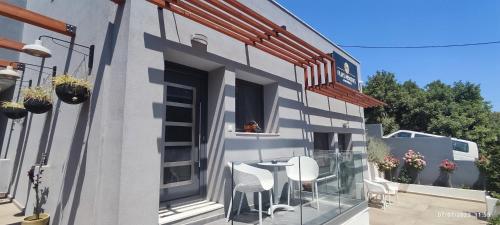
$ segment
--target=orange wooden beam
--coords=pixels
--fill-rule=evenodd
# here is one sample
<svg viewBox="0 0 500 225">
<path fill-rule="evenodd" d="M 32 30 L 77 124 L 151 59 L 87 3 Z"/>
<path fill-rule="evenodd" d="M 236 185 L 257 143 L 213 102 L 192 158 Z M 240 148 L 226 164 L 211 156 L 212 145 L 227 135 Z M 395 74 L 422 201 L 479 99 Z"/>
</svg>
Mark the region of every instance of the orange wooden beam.
<svg viewBox="0 0 500 225">
<path fill-rule="evenodd" d="M 46 29 L 63 34 L 69 36 L 74 36 L 76 31 L 76 27 L 65 23 L 61 21 L 51 18 L 29 10 L 13 5 L 6 3 L 6 1 L 0 1 L 0 15 L 16 20 Z"/>
<path fill-rule="evenodd" d="M 125 1 L 126 0 L 110 0 L 113 2 L 119 5 L 123 4 Z"/>
<path fill-rule="evenodd" d="M 0 48 L 10 49 L 11 50 L 20 52 L 24 51 L 22 49 L 25 44 L 20 42 L 15 41 L 0 37 Z"/>
<path fill-rule="evenodd" d="M 0 67 L 4 67 L 11 66 L 15 69 L 17 68 L 18 64 L 18 63 L 7 60 L 4 60 L 0 59 Z"/>
</svg>

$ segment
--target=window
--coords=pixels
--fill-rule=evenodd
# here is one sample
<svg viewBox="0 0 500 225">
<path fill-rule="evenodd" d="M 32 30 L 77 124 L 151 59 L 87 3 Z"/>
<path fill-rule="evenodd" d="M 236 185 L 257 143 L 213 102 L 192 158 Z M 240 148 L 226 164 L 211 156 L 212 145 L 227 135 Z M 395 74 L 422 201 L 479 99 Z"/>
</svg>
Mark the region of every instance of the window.
<svg viewBox="0 0 500 225">
<path fill-rule="evenodd" d="M 407 132 L 400 132 L 395 134 L 391 137 L 396 138 L 411 138 L 411 133 Z"/>
<path fill-rule="evenodd" d="M 340 152 L 352 151 L 352 147 L 351 138 L 352 134 L 348 133 L 339 133 L 338 136 L 338 147 Z"/>
<path fill-rule="evenodd" d="M 263 86 L 261 85 L 238 79 L 236 79 L 235 97 L 236 104 L 235 108 L 236 114 L 235 113 L 236 125 L 237 131 L 244 131 L 244 125 L 252 121 L 256 122 L 263 131 L 264 129 L 264 119 L 263 92 Z"/>
<path fill-rule="evenodd" d="M 463 152 L 467 152 L 465 153 L 469 152 L 469 148 L 468 143 L 463 142 L 459 141 L 456 141 L 452 140 L 452 146 L 453 150 Z"/>
<path fill-rule="evenodd" d="M 330 146 L 329 142 L 328 133 L 319 133 L 315 132 L 314 135 L 314 150 L 328 150 L 330 149 L 329 145 Z"/>
<path fill-rule="evenodd" d="M 432 136 L 420 134 L 415 134 L 415 137 L 432 137 Z"/>
</svg>

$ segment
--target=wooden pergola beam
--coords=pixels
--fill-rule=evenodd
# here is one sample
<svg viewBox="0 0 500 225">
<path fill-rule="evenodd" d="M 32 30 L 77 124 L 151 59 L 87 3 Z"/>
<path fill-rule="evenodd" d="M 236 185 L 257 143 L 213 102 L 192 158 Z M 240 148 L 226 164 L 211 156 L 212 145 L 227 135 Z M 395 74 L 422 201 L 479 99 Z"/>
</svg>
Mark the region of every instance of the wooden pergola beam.
<svg viewBox="0 0 500 225">
<path fill-rule="evenodd" d="M 3 48 L 15 51 L 21 52 L 23 51 L 22 49 L 25 44 L 20 42 L 15 41 L 0 37 L 0 48 Z"/>
<path fill-rule="evenodd" d="M 11 66 L 15 69 L 17 68 L 18 65 L 19 64 L 11 61 L 5 60 L 0 59 L 0 67 L 6 67 L 10 65 Z"/>
<path fill-rule="evenodd" d="M 43 15 L 20 7 L 10 4 L 6 3 L 6 1 L 0 1 L 0 15 L 16 20 L 46 29 L 65 35 L 70 36 L 75 36 L 76 31 L 76 27 L 72 25 L 66 24 L 66 23 Z"/>
<path fill-rule="evenodd" d="M 113 2 L 119 5 L 123 4 L 125 1 L 126 0 L 110 0 Z"/>
</svg>

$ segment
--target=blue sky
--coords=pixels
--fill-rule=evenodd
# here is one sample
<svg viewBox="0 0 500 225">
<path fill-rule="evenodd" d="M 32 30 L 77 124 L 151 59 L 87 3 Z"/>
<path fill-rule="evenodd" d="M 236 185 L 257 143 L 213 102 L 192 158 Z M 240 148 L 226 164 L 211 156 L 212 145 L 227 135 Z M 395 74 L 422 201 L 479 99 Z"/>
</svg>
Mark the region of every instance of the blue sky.
<svg viewBox="0 0 500 225">
<path fill-rule="evenodd" d="M 408 45 L 434 45 L 477 42 L 500 41 L 500 0 L 438 0 L 401 1 L 393 0 L 367 0 L 345 1 L 319 0 L 311 1 L 289 0 L 278 0 L 278 2 L 324 35 L 338 44 L 349 45 L 387 45 L 391 46 Z M 345 49 L 361 62 L 363 80 L 378 70 L 383 70 L 394 72 L 399 81 L 414 80 L 421 86 L 437 79 L 449 84 L 459 80 L 473 82 L 481 85 L 482 93 L 486 100 L 491 102 L 495 111 L 500 111 L 500 44 L 483 46 L 451 48 L 423 49 L 361 49 L 347 48 Z"/>
</svg>

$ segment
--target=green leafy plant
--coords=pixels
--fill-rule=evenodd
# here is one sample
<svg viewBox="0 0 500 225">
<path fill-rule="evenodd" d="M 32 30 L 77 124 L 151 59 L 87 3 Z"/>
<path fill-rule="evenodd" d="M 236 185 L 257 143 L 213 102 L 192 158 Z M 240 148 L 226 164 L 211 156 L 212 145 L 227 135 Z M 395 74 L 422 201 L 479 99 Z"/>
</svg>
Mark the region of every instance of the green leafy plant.
<svg viewBox="0 0 500 225">
<path fill-rule="evenodd" d="M 2 101 L 1 107 L 4 108 L 16 108 L 23 109 L 25 108 L 23 104 L 22 103 L 7 101 L 3 102 Z"/>
<path fill-rule="evenodd" d="M 23 92 L 24 100 L 28 100 L 32 99 L 33 100 L 37 100 L 49 102 L 52 102 L 52 96 L 50 90 L 46 90 L 48 89 L 41 87 L 37 86 L 39 87 L 27 88 L 23 89 L 22 94 Z"/>
<path fill-rule="evenodd" d="M 374 138 L 369 138 L 368 141 L 367 149 L 368 157 L 368 161 L 379 164 L 384 162 L 384 158 L 389 155 L 390 151 L 389 148 L 382 140 Z"/>
<path fill-rule="evenodd" d="M 498 216 L 489 219 L 488 221 L 488 225 L 500 225 L 500 215 L 496 215 Z"/>
<path fill-rule="evenodd" d="M 411 179 L 412 180 L 406 167 L 403 167 L 400 171 L 399 175 L 397 179 L 398 182 L 400 183 L 404 183 L 408 184 L 411 183 Z"/>
<path fill-rule="evenodd" d="M 65 75 L 60 75 L 53 78 L 52 81 L 54 86 L 56 87 L 60 85 L 67 84 L 73 86 L 79 86 L 84 87 L 90 90 L 92 86 L 90 82 L 87 80 L 83 79 L 79 79 L 70 75 L 64 74 Z"/>
</svg>

